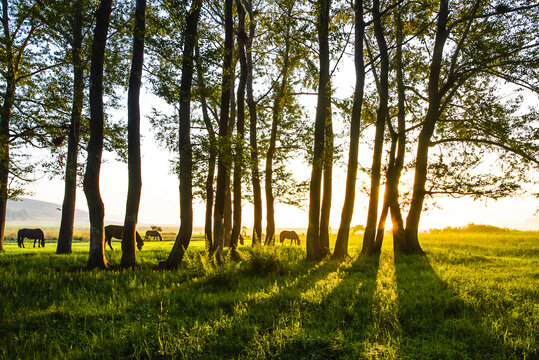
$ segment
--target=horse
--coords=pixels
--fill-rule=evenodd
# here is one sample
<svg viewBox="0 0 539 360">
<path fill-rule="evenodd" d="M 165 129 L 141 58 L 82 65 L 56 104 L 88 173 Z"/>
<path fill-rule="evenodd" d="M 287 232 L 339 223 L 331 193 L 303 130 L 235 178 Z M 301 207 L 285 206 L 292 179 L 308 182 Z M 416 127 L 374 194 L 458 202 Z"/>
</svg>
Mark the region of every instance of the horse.
<svg viewBox="0 0 539 360">
<path fill-rule="evenodd" d="M 113 237 L 122 240 L 123 228 L 123 226 L 117 225 L 107 225 L 109 226 L 105 226 L 105 243 L 109 243 L 108 244 L 111 250 L 113 250 L 111 243 Z M 138 232 L 136 232 L 136 239 L 137 247 L 140 251 L 141 250 L 144 244 L 144 242 Z"/>
<path fill-rule="evenodd" d="M 295 231 L 288 231 L 284 230 L 286 231 L 282 231 L 279 236 L 280 238 L 280 243 L 283 244 L 286 239 L 290 239 L 291 240 L 290 245 L 291 245 L 294 243 L 296 243 L 299 247 L 300 243 L 300 239 L 298 235 Z"/>
<path fill-rule="evenodd" d="M 20 229 L 19 228 L 17 237 L 18 245 L 18 246 L 24 248 L 24 239 L 26 238 L 30 239 L 34 239 L 34 247 L 35 249 L 36 241 L 38 242 L 38 247 L 44 247 L 45 245 L 45 240 L 43 231 L 40 229 L 31 229 L 23 228 L 25 229 Z"/>
<path fill-rule="evenodd" d="M 156 240 L 158 237 L 159 241 L 162 241 L 162 237 L 160 233 L 158 231 L 154 230 L 148 230 L 146 232 L 144 240 L 147 241 L 151 239 L 152 239 Z"/>
</svg>

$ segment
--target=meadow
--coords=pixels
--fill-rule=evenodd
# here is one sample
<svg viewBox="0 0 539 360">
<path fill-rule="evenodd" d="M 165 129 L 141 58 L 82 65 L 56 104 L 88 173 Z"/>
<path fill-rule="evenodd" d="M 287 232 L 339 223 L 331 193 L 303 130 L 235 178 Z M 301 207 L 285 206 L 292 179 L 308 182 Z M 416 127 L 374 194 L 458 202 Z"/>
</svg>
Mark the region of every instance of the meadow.
<svg viewBox="0 0 539 360">
<path fill-rule="evenodd" d="M 73 255 L 59 256 L 54 254 L 56 244 L 50 243 L 43 249 L 33 248 L 19 249 L 12 240 L 6 241 L 6 252 L 0 255 L 0 358 L 5 359 L 170 359 L 521 359 L 538 359 L 539 312 L 539 232 L 503 232 L 481 233 L 457 231 L 422 233 L 420 240 L 427 256 L 394 255 L 390 235 L 386 239 L 381 256 L 359 256 L 360 234 L 351 238 L 351 256 L 345 263 L 328 260 L 318 263 L 306 261 L 304 245 L 253 249 L 248 246 L 241 247 L 242 260 L 216 267 L 204 255 L 202 241 L 193 241 L 180 269 L 175 271 L 157 270 L 157 261 L 167 257 L 172 241 L 148 242 L 137 255 L 140 268 L 135 270 L 89 271 L 84 269 L 87 258 L 88 242 L 75 241 Z M 121 260 L 120 244 L 116 242 L 114 251 L 107 250 L 107 258 L 115 265 Z"/>
</svg>

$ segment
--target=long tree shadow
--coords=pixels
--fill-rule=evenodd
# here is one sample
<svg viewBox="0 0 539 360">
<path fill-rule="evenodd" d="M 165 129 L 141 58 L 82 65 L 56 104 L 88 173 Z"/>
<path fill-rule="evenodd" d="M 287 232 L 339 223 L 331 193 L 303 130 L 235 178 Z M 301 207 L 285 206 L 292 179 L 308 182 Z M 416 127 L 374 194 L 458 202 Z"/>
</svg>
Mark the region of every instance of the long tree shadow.
<svg viewBox="0 0 539 360">
<path fill-rule="evenodd" d="M 212 355 L 219 354 L 218 358 L 233 358 L 246 351 L 245 344 L 265 343 L 262 347 L 271 343 L 262 340 L 265 334 L 277 328 L 286 328 L 294 325 L 298 309 L 297 303 L 301 301 L 301 294 L 314 288 L 317 282 L 322 281 L 338 268 L 338 264 L 333 262 L 326 262 L 318 265 L 311 264 L 307 271 L 299 273 L 294 277 L 283 276 L 261 289 L 251 289 L 251 293 L 246 295 L 241 303 L 234 304 L 234 309 L 224 316 L 224 322 L 222 317 L 207 322 L 198 327 L 208 326 L 216 330 L 212 335 L 208 337 L 195 356 L 205 359 Z M 255 351 L 260 355 L 259 348 Z M 284 343 L 289 339 L 282 339 Z M 276 344 L 283 344 L 277 340 Z M 192 354 L 188 357 L 192 357 L 196 354 Z"/>
<path fill-rule="evenodd" d="M 273 273 L 260 276 L 251 276 L 249 281 L 239 281 L 247 275 L 241 271 L 220 272 L 185 284 L 179 289 L 165 289 L 147 299 L 146 303 L 133 303 L 131 307 L 124 310 L 124 315 L 129 317 L 149 310 L 152 314 L 148 333 L 152 335 L 147 339 L 151 353 L 174 357 L 194 359 L 235 358 L 245 349 L 245 344 L 258 341 L 259 335 L 271 328 L 280 314 L 289 312 L 294 307 L 291 303 L 299 294 L 313 287 L 315 283 L 326 277 L 337 269 L 340 264 L 333 262 L 318 264 L 301 261 L 289 268 L 290 274 Z M 155 306 L 147 309 L 147 303 L 156 304 L 162 303 L 162 312 L 155 314 Z M 233 277 L 227 279 L 228 274 Z"/>
<path fill-rule="evenodd" d="M 344 358 L 357 359 L 363 357 L 365 350 L 365 338 L 370 320 L 372 303 L 377 285 L 376 281 L 380 259 L 379 255 L 361 255 L 349 264 L 342 264 L 338 272 L 338 284 L 327 293 L 323 295 L 321 301 L 314 301 L 300 305 L 299 324 L 295 324 L 301 329 L 284 346 L 270 347 L 265 355 L 270 358 L 287 359 L 331 359 Z M 323 292 L 322 288 L 314 291 Z"/>
<path fill-rule="evenodd" d="M 399 312 L 399 316 L 402 332 L 401 344 L 400 349 L 403 357 L 414 359 L 503 359 L 510 358 L 511 350 L 490 333 L 490 329 L 485 317 L 478 313 L 455 293 L 448 284 L 439 277 L 431 266 L 428 256 L 406 255 L 395 254 L 395 263 Z"/>
</svg>

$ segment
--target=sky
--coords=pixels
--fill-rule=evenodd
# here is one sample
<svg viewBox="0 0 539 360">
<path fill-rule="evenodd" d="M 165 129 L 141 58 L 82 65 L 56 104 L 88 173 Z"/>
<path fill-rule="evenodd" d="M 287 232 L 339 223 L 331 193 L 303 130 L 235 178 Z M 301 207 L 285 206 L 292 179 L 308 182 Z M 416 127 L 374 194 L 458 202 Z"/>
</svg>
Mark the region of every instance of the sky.
<svg viewBox="0 0 539 360">
<path fill-rule="evenodd" d="M 170 173 L 169 159 L 173 157 L 169 151 L 158 146 L 147 116 L 155 108 L 166 112 L 169 105 L 142 88 L 141 103 L 141 116 L 142 189 L 138 223 L 146 225 L 180 225 L 179 196 L 179 182 L 177 176 Z M 539 216 L 535 215 L 539 207 L 539 200 L 532 195 L 502 199 L 497 201 L 489 200 L 474 201 L 468 198 L 436 198 L 437 207 L 432 207 L 421 215 L 420 228 L 424 229 L 463 226 L 469 223 L 488 224 L 502 227 L 539 230 Z M 118 222 L 123 222 L 127 192 L 127 165 L 114 160 L 114 155 L 105 153 L 101 171 L 101 195 L 105 205 L 106 220 Z M 60 180 L 50 180 L 43 175 L 40 180 L 28 186 L 33 199 L 62 204 L 64 195 L 64 183 Z M 276 203 L 275 219 L 277 229 L 294 228 L 306 228 L 308 224 L 308 209 L 299 209 Z M 330 225 L 334 231 L 338 230 L 344 197 L 346 171 L 344 166 L 335 166 L 333 173 L 333 193 Z M 345 61 L 334 75 L 335 96 L 343 98 L 353 95 L 354 68 L 352 61 Z M 352 225 L 365 224 L 368 201 L 367 195 L 356 190 L 356 198 Z M 194 200 L 194 227 L 204 227 L 205 205 L 199 200 Z M 242 224 L 252 228 L 253 220 L 253 206 L 244 200 L 242 214 Z M 372 151 L 365 145 L 360 151 L 360 167 L 370 168 L 372 160 Z M 294 167 L 297 179 L 310 179 L 310 166 L 298 163 Z M 316 96 L 307 96 L 300 100 L 313 119 L 316 106 Z M 86 200 L 82 189 L 78 189 L 76 208 L 87 210 Z M 127 121 L 127 111 L 112 111 L 112 118 Z M 539 104 L 539 98 L 529 92 L 524 104 Z M 358 174 L 358 185 L 362 181 L 368 186 L 369 180 L 365 174 Z M 341 163 L 346 164 L 348 157 L 348 150 L 346 147 Z M 367 131 L 364 135 L 367 143 L 372 136 Z M 263 223 L 265 227 L 265 205 L 263 205 Z M 392 228 L 389 219 L 386 229 Z M 539 192 L 537 185 L 533 192 Z M 406 217 L 406 207 L 402 214 Z"/>
<path fill-rule="evenodd" d="M 423 213 L 420 225 L 421 229 L 463 226 L 469 223 L 488 224 L 504 227 L 526 229 L 539 229 L 539 217 L 532 218 L 539 207 L 539 203 L 536 198 L 527 196 L 496 200 L 473 201 L 467 198 L 437 198 L 438 207 Z M 138 223 L 142 225 L 180 225 L 179 196 L 179 182 L 176 175 L 170 173 L 169 159 L 173 157 L 170 152 L 158 146 L 147 118 L 143 115 L 141 127 L 143 136 L 142 141 L 142 190 Z M 114 161 L 114 155 L 105 153 L 101 171 L 101 194 L 105 205 L 106 221 L 123 222 L 127 192 L 127 164 Z M 64 196 L 64 184 L 60 179 L 52 180 L 43 177 L 28 186 L 28 190 L 33 193 L 29 198 L 61 204 Z M 299 209 L 284 205 L 276 204 L 276 225 L 278 229 L 293 228 L 306 228 L 308 224 L 308 209 Z M 345 167 L 334 167 L 333 196 L 330 225 L 335 232 L 339 227 L 341 211 L 344 199 L 345 177 Z M 352 225 L 365 224 L 368 199 L 364 193 L 357 191 Z M 194 201 L 194 227 L 203 227 L 205 206 L 199 199 Z M 249 228 L 253 225 L 253 206 L 244 201 L 242 223 Z M 160 107 L 160 100 L 148 94 L 144 94 L 143 113 L 148 113 L 151 106 Z M 87 210 L 86 199 L 82 190 L 78 188 L 76 208 Z M 295 169 L 301 169 L 297 177 L 308 179 L 310 175 L 310 169 L 306 164 L 298 165 Z M 369 152 L 363 152 L 367 155 L 359 158 L 362 167 L 370 167 Z M 118 112 L 114 116 L 126 118 L 125 114 Z M 368 181 L 365 174 L 357 181 Z M 347 161 L 347 151 L 342 161 Z M 391 228 L 389 221 L 386 228 Z M 263 215 L 265 225 L 265 209 Z"/>
</svg>

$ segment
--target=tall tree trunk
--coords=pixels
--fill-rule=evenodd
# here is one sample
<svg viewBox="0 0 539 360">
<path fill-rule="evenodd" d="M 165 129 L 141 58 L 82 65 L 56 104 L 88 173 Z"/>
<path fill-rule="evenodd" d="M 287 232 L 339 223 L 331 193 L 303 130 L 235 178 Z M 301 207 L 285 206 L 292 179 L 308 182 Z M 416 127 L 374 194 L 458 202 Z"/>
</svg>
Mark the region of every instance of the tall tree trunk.
<svg viewBox="0 0 539 360">
<path fill-rule="evenodd" d="M 16 71 L 13 56 L 11 42 L 7 41 L 6 46 L 6 50 L 7 63 L 9 67 L 6 72 L 6 87 L 0 115 L 0 252 L 4 252 L 5 225 L 7 208 L 9 168 L 10 158 L 9 138 L 10 120 L 11 113 L 15 99 L 15 91 L 16 87 L 15 82 Z M 4 37 L 9 40 L 11 37 L 9 26 L 8 0 L 2 0 L 2 22 L 4 33 Z"/>
<path fill-rule="evenodd" d="M 314 145 L 314 151 L 310 190 L 309 215 L 309 223 L 307 233 L 307 239 L 306 243 L 308 260 L 318 260 L 322 258 L 323 254 L 320 239 L 320 213 L 321 189 L 324 149 L 324 134 L 328 116 L 329 100 L 329 43 L 328 39 L 329 27 L 329 15 L 331 4 L 331 0 L 319 0 L 317 4 L 318 12 L 318 18 L 317 22 L 319 45 L 319 60 L 320 64 L 319 75 L 318 97 L 315 122 Z"/>
<path fill-rule="evenodd" d="M 229 247 L 230 243 L 232 228 L 232 218 L 233 214 L 232 207 L 232 195 L 230 177 L 231 175 L 229 171 L 229 177 L 226 182 L 225 206 L 224 209 L 223 232 L 224 233 L 223 240 L 223 247 Z"/>
<path fill-rule="evenodd" d="M 203 73 L 200 54 L 198 45 L 195 49 L 196 64 L 197 70 L 197 80 L 200 91 L 200 99 L 204 123 L 208 132 L 210 149 L 209 147 L 208 173 L 206 180 L 206 199 L 205 222 L 205 248 L 208 253 L 211 251 L 213 243 L 212 230 L 212 213 L 214 196 L 213 185 L 217 155 L 216 146 L 216 138 L 215 133 L 209 114 L 206 98 L 206 88 L 204 82 Z"/>
<path fill-rule="evenodd" d="M 220 146 L 230 141 L 227 140 L 228 134 L 229 110 L 230 106 L 230 94 L 232 61 L 233 53 L 233 29 L 232 6 L 232 0 L 225 0 L 224 6 L 225 10 L 225 41 L 223 63 L 222 88 L 220 109 L 219 130 L 219 139 Z M 226 179 L 228 176 L 228 170 L 229 166 L 227 158 L 227 152 L 229 147 L 227 144 L 226 149 L 219 148 L 218 168 L 215 205 L 214 212 L 214 238 L 213 251 L 217 264 L 223 263 L 223 253 L 224 221 L 224 212 L 226 189 Z"/>
<path fill-rule="evenodd" d="M 389 59 L 386 40 L 384 36 L 379 5 L 379 0 L 373 0 L 373 6 L 374 30 L 380 54 L 380 78 L 379 95 L 380 99 L 379 106 L 377 113 L 376 128 L 373 156 L 373 161 L 371 169 L 371 184 L 369 202 L 366 227 L 364 235 L 362 253 L 372 253 L 375 238 L 378 212 L 379 193 L 381 174 L 381 163 L 384 137 L 385 123 L 388 112 L 388 83 Z"/>
<path fill-rule="evenodd" d="M 136 0 L 134 36 L 133 41 L 133 52 L 129 85 L 128 94 L 128 192 L 126 204 L 126 210 L 124 222 L 124 228 L 122 236 L 122 251 L 121 266 L 124 268 L 136 266 L 136 253 L 135 236 L 140 200 L 142 182 L 141 169 L 140 128 L 140 92 L 144 53 L 145 16 L 146 4 L 146 0 Z"/>
<path fill-rule="evenodd" d="M 325 145 L 323 161 L 324 165 L 323 174 L 323 193 L 321 209 L 320 234 L 321 256 L 324 257 L 330 255 L 329 242 L 329 225 L 331 205 L 332 195 L 332 181 L 333 151 L 333 140 L 334 136 L 331 115 L 331 101 L 329 98 L 327 107 L 328 113 L 326 118 L 325 135 Z"/>
<path fill-rule="evenodd" d="M 74 219 L 76 199 L 77 175 L 78 156 L 80 133 L 80 126 L 84 95 L 84 68 L 82 65 L 81 53 L 82 49 L 82 0 L 75 1 L 75 11 L 72 28 L 73 33 L 72 48 L 71 50 L 72 56 L 71 62 L 73 67 L 73 98 L 71 120 L 68 137 L 68 144 L 67 159 L 65 179 L 65 191 L 62 209 L 62 214 L 56 253 L 59 254 L 70 254 L 72 251 L 72 243 Z"/>
<path fill-rule="evenodd" d="M 283 67 L 281 75 L 281 83 L 276 87 L 274 101 L 272 108 L 272 123 L 269 147 L 266 156 L 265 181 L 266 205 L 266 234 L 265 245 L 275 245 L 275 223 L 274 204 L 275 198 L 273 192 L 273 160 L 275 153 L 278 128 L 280 123 L 281 113 L 283 106 L 283 102 L 286 95 L 286 89 L 288 85 L 289 60 L 290 44 L 290 25 L 287 25 L 287 32 L 285 40 L 285 48 L 283 58 Z"/>
<path fill-rule="evenodd" d="M 223 238 L 224 247 L 230 247 L 232 231 L 233 216 L 232 193 L 231 174 L 229 169 L 226 180 L 226 189 L 224 215 L 224 240 Z M 228 124 L 228 132 L 227 137 L 230 141 L 230 150 L 232 153 L 233 135 L 236 119 L 236 100 L 234 90 L 235 92 L 235 72 L 237 57 L 233 55 L 233 61 L 231 70 L 230 95 L 230 112 Z M 230 163 L 230 169 L 232 169 L 232 163 Z"/>
<path fill-rule="evenodd" d="M 418 240 L 418 231 L 419 221 L 425 195 L 425 186 L 427 177 L 428 155 L 429 144 L 434 131 L 436 122 L 439 116 L 439 112 L 441 101 L 441 93 L 439 87 L 441 67 L 443 58 L 443 52 L 446 40 L 448 35 L 446 27 L 448 19 L 448 0 L 441 0 L 437 24 L 433 55 L 430 69 L 428 89 L 428 96 L 429 104 L 424 124 L 419 136 L 412 199 L 409 212 L 406 220 L 405 237 L 401 250 L 403 253 L 423 253 Z"/>
<path fill-rule="evenodd" d="M 391 136 L 391 141 L 390 152 L 388 162 L 388 169 L 386 173 L 386 182 L 383 200 L 382 210 L 380 216 L 376 233 L 376 237 L 373 245 L 372 252 L 379 253 L 381 250 L 385 233 L 385 226 L 387 218 L 389 214 L 393 187 L 392 183 L 394 176 L 394 172 L 396 152 L 397 142 L 398 141 L 397 134 L 393 130 L 390 117 L 387 120 Z"/>
<path fill-rule="evenodd" d="M 254 99 L 253 88 L 253 70 L 252 47 L 256 28 L 256 24 L 254 19 L 255 13 L 252 6 L 252 0 L 247 0 L 246 3 L 250 20 L 248 41 L 246 45 L 247 79 L 246 87 L 247 97 L 247 103 L 249 111 L 250 123 L 250 131 L 251 163 L 251 175 L 253 191 L 254 219 L 252 243 L 253 246 L 261 244 L 262 230 L 262 202 L 259 169 L 258 149 L 257 138 L 257 105 Z"/>
<path fill-rule="evenodd" d="M 396 51 L 395 58 L 397 90 L 398 100 L 397 104 L 398 112 L 397 116 L 398 122 L 398 131 L 394 132 L 389 119 L 388 124 L 392 138 L 388 169 L 386 177 L 386 188 L 384 196 L 384 203 L 378 227 L 375 244 L 375 251 L 380 251 L 384 236 L 386 219 L 389 209 L 391 214 L 394 250 L 400 251 L 404 237 L 404 227 L 402 215 L 399 203 L 399 184 L 404 162 L 406 138 L 405 107 L 405 97 L 404 78 L 403 74 L 404 66 L 402 57 L 403 33 L 403 24 L 400 13 L 403 9 L 398 5 L 394 10 L 396 27 Z"/>
<path fill-rule="evenodd" d="M 90 223 L 90 248 L 88 264 L 88 268 L 100 268 L 104 269 L 108 267 L 104 249 L 104 206 L 100 195 L 99 180 L 103 146 L 104 117 L 103 94 L 103 78 L 104 56 L 112 6 L 112 0 L 101 0 L 96 13 L 96 23 L 92 47 L 90 81 L 90 139 L 88 145 L 88 156 L 86 170 L 84 178 L 84 190 L 88 204 Z"/>
<path fill-rule="evenodd" d="M 245 10 L 240 0 L 236 0 L 236 6 L 238 13 L 238 56 L 240 64 L 240 78 L 237 93 L 237 131 L 234 170 L 234 174 L 233 185 L 234 189 L 233 214 L 233 223 L 232 232 L 230 240 L 230 244 L 232 256 L 236 256 L 241 227 L 242 205 L 241 207 L 242 195 L 242 179 L 244 162 L 243 155 L 243 147 L 245 128 L 245 92 L 247 77 L 247 62 L 245 52 L 246 35 L 245 30 Z"/>
<path fill-rule="evenodd" d="M 165 269 L 177 268 L 180 264 L 191 240 L 193 221 L 192 196 L 192 152 L 190 134 L 191 124 L 190 111 L 191 93 L 193 74 L 193 60 L 194 50 L 197 40 L 197 28 L 203 0 L 193 0 L 191 7 L 186 19 L 185 39 L 182 62 L 182 72 L 180 89 L 179 136 L 180 174 L 179 173 L 180 208 L 181 224 L 173 247 L 167 259 L 159 263 L 160 268 Z"/>
<path fill-rule="evenodd" d="M 403 24 L 401 16 L 402 7 L 398 5 L 394 12 L 396 17 L 396 75 L 398 102 L 397 106 L 398 110 L 397 120 L 398 118 L 398 142 L 397 155 L 395 161 L 394 170 L 391 181 L 391 191 L 389 200 L 389 204 L 391 213 L 393 238 L 394 250 L 400 251 L 404 237 L 404 225 L 401 211 L 399 203 L 399 185 L 400 179 L 404 165 L 404 160 L 406 145 L 405 99 L 404 77 L 403 73 L 404 69 L 402 50 L 402 46 L 404 41 L 403 30 Z"/>
<path fill-rule="evenodd" d="M 339 259 L 345 258 L 348 254 L 348 243 L 350 227 L 354 207 L 355 197 L 355 191 L 358 163 L 358 155 L 361 115 L 361 111 L 363 98 L 365 78 L 365 69 L 363 57 L 363 41 L 365 25 L 363 19 L 363 0 L 356 0 L 354 8 L 355 18 L 355 45 L 354 56 L 356 76 L 355 88 L 350 129 L 350 140 L 349 155 L 345 193 L 345 197 L 341 217 L 341 221 L 337 236 L 333 257 Z"/>
</svg>

